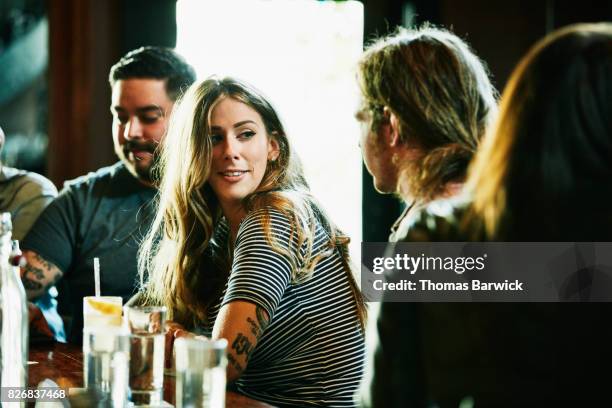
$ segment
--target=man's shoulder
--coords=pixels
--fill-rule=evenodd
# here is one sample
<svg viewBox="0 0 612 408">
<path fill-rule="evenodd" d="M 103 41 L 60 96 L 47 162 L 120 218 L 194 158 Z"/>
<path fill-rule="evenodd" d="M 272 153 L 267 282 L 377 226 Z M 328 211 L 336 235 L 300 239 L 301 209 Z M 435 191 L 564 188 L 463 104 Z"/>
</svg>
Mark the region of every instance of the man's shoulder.
<svg viewBox="0 0 612 408">
<path fill-rule="evenodd" d="M 406 221 L 399 234 L 395 234 L 393 241 L 402 242 L 430 242 L 453 241 L 464 241 L 469 240 L 470 235 L 465 232 L 464 225 L 464 218 L 469 210 L 471 199 L 468 195 L 461 195 L 455 197 L 437 200 L 433 201 L 410 216 Z"/>
<path fill-rule="evenodd" d="M 1 179 L 5 184 L 9 190 L 18 190 L 19 195 L 34 196 L 48 196 L 53 197 L 57 195 L 57 190 L 54 184 L 47 178 L 39 174 L 19 169 L 7 167 L 3 167 Z"/>
<path fill-rule="evenodd" d="M 39 174 L 31 172 L 27 172 L 25 176 L 29 183 L 36 186 L 43 194 L 48 195 L 57 195 L 57 189 L 55 185 L 50 180 L 43 176 Z"/>
<path fill-rule="evenodd" d="M 121 162 L 110 166 L 104 167 L 96 171 L 66 182 L 58 197 L 63 201 L 68 200 L 77 204 L 77 206 L 85 206 L 94 205 L 94 207 L 110 205 L 112 206 L 121 205 L 135 208 L 148 203 L 152 203 L 156 193 L 156 189 L 146 186 L 139 182 L 137 178 L 133 176 Z"/>
<path fill-rule="evenodd" d="M 127 170 L 121 161 L 109 166 L 103 167 L 97 170 L 67 181 L 64 184 L 64 188 L 76 189 L 87 188 L 99 184 L 107 184 L 119 177 L 123 177 Z"/>
</svg>

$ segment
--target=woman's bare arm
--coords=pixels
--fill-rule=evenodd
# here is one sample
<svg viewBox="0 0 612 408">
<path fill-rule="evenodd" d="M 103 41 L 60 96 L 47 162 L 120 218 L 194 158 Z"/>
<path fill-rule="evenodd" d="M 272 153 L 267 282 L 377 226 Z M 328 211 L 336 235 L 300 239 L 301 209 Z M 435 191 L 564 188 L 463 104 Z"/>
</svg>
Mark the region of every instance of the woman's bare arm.
<svg viewBox="0 0 612 408">
<path fill-rule="evenodd" d="M 261 336 L 269 324 L 269 317 L 267 312 L 261 307 L 249 302 L 239 301 L 233 301 L 223 306 L 220 310 L 214 325 L 212 336 L 212 340 L 223 338 L 227 339 L 228 343 L 227 356 L 228 360 L 227 377 L 229 382 L 233 381 L 240 377 L 249 363 L 249 359 L 257 344 Z"/>
<path fill-rule="evenodd" d="M 273 406 L 256 400 L 251 399 L 242 395 L 232 392 L 226 392 L 226 408 L 274 408 Z"/>
</svg>

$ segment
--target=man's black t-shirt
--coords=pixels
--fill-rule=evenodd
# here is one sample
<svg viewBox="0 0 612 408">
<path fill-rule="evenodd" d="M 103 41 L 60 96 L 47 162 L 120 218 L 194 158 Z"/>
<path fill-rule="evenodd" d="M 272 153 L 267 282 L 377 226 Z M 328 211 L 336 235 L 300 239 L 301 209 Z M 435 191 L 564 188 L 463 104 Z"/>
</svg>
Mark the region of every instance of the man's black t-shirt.
<svg viewBox="0 0 612 408">
<path fill-rule="evenodd" d="M 119 162 L 114 165 L 67 182 L 57 198 L 46 208 L 26 237 L 22 245 L 23 249 L 31 250 L 53 263 L 64 273 L 59 287 L 64 288 L 60 296 L 60 312 L 67 313 L 72 316 L 72 325 L 67 329 L 69 342 L 82 342 L 83 314 L 82 297 L 94 295 L 93 258 L 100 258 L 101 279 L 101 294 L 109 296 L 122 296 L 125 303 L 134 293 L 137 286 L 137 253 L 139 245 L 151 224 L 154 210 L 152 204 L 156 190 L 143 185 Z"/>
</svg>

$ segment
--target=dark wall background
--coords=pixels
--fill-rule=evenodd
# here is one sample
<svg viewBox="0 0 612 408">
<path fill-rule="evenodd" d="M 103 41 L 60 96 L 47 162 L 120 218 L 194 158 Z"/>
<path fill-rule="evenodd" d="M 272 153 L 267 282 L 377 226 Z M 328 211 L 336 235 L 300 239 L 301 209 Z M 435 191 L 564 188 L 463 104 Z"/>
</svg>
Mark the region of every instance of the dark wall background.
<svg viewBox="0 0 612 408">
<path fill-rule="evenodd" d="M 121 18 L 121 29 L 122 35 L 120 39 L 121 51 L 121 55 L 141 46 L 151 45 L 175 47 L 177 34 L 176 25 L 176 0 L 130 0 L 122 2 L 120 10 Z"/>
</svg>

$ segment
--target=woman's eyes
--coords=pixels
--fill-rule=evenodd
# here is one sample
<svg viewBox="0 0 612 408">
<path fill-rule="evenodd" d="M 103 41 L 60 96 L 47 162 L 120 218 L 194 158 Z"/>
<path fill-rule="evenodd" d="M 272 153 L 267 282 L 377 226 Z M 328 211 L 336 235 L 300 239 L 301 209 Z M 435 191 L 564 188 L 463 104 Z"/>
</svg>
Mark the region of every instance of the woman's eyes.
<svg viewBox="0 0 612 408">
<path fill-rule="evenodd" d="M 256 132 L 250 130 L 246 130 L 239 133 L 236 137 L 239 140 L 248 140 L 252 138 L 252 137 L 256 135 Z M 223 135 L 217 134 L 212 134 L 211 136 L 210 134 L 210 139 L 213 145 L 215 145 L 219 143 L 223 140 Z"/>
<path fill-rule="evenodd" d="M 244 131 L 239 134 L 238 137 L 244 139 L 248 139 L 252 138 L 255 134 L 255 132 L 248 130 L 246 131 Z"/>
</svg>

